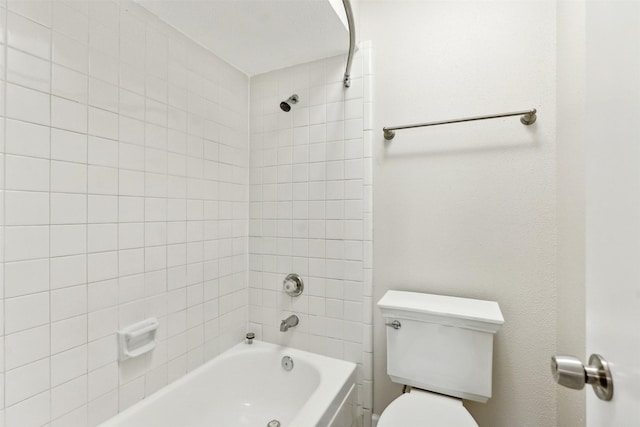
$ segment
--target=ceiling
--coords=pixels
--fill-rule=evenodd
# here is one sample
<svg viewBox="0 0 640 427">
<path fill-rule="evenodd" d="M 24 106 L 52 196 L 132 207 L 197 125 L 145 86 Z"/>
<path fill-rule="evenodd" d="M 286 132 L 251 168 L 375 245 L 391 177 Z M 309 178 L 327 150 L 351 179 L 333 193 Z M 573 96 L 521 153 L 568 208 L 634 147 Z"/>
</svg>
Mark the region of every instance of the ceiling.
<svg viewBox="0 0 640 427">
<path fill-rule="evenodd" d="M 167 23 L 249 75 L 253 75 L 347 52 L 349 39 L 341 0 L 135 0 L 141 5 Z"/>
</svg>

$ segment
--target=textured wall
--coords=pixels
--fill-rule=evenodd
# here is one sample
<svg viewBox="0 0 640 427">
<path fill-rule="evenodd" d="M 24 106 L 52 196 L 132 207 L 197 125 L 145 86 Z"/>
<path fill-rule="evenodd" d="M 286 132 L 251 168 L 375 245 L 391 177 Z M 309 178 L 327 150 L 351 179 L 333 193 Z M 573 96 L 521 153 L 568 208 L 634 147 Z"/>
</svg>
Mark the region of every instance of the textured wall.
<svg viewBox="0 0 640 427">
<path fill-rule="evenodd" d="M 360 37 L 373 41 L 376 103 L 374 118 L 374 304 L 387 289 L 402 289 L 499 301 L 506 322 L 495 338 L 493 398 L 487 403 L 467 405 L 481 426 L 552 426 L 556 424 L 556 388 L 549 376 L 549 357 L 556 349 L 555 58 L 555 3 L 548 1 L 500 2 L 363 1 L 360 5 Z M 382 140 L 382 126 L 519 110 L 533 107 L 540 109 L 538 123 L 527 128 L 514 118 L 402 131 L 389 144 Z M 400 386 L 391 383 L 386 374 L 385 331 L 378 311 L 374 306 L 374 411 L 380 413 L 400 392 Z"/>
<path fill-rule="evenodd" d="M 3 124 L 4 210 L 4 326 L 2 371 L 6 424 L 13 426 L 81 426 L 97 424 L 177 378 L 242 338 L 247 318 L 246 270 L 248 175 L 247 153 L 248 78 L 134 5 L 107 1 L 19 1 L 8 1 L 8 11 L 0 7 L 1 42 L 9 45 L 2 57 Z M 160 318 L 159 345 L 150 355 L 118 364 L 115 331 L 122 327 L 151 316 Z"/>
<path fill-rule="evenodd" d="M 263 74 L 251 78 L 250 254 L 250 328 L 266 341 L 283 344 L 358 363 L 359 407 L 370 415 L 372 400 L 371 285 L 372 252 L 371 231 L 371 158 L 370 141 L 371 79 L 370 44 L 363 43 L 354 59 L 351 88 L 345 89 L 342 84 L 345 62 L 343 55 Z M 305 282 L 303 296 L 292 298 L 282 292 L 282 283 L 287 273 L 299 273 Z M 293 313 L 299 316 L 300 324 L 285 333 L 279 331 L 280 321 Z M 299 94 L 299 102 L 287 113 L 280 110 L 279 103 L 294 93 Z"/>
</svg>

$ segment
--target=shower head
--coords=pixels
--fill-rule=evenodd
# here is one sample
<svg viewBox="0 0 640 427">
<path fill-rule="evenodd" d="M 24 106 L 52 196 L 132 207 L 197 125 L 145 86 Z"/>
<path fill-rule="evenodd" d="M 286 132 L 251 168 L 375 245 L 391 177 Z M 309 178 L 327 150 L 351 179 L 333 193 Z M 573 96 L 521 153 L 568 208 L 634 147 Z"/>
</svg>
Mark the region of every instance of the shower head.
<svg viewBox="0 0 640 427">
<path fill-rule="evenodd" d="M 280 108 L 285 112 L 289 112 L 291 109 L 291 105 L 289 104 L 295 104 L 297 103 L 299 98 L 297 94 L 293 94 L 293 95 L 289 97 L 286 101 L 282 101 L 280 104 Z"/>
</svg>

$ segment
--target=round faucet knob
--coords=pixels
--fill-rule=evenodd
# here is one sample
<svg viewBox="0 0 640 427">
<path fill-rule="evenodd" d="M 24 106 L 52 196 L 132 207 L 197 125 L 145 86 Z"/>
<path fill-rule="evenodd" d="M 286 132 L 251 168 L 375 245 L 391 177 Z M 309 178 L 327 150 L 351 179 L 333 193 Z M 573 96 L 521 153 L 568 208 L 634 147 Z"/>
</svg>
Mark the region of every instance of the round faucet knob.
<svg viewBox="0 0 640 427">
<path fill-rule="evenodd" d="M 289 296 L 296 297 L 302 294 L 304 288 L 304 284 L 302 278 L 298 274 L 292 273 L 287 276 L 283 282 L 283 289 Z"/>
</svg>

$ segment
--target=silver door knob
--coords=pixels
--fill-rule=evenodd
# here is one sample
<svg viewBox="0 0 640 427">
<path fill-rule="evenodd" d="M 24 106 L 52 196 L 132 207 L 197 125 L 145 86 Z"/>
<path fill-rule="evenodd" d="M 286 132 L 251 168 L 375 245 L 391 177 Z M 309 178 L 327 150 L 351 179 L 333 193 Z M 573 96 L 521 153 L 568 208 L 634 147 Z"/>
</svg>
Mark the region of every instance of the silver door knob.
<svg viewBox="0 0 640 427">
<path fill-rule="evenodd" d="M 579 390 L 583 388 L 585 384 L 591 384 L 597 397 L 608 402 L 613 396 L 613 382 L 610 369 L 606 360 L 597 354 L 592 354 L 589 359 L 589 365 L 585 367 L 578 358 L 571 356 L 558 355 L 551 358 L 551 370 L 554 380 L 559 384 L 566 387 Z"/>
</svg>

